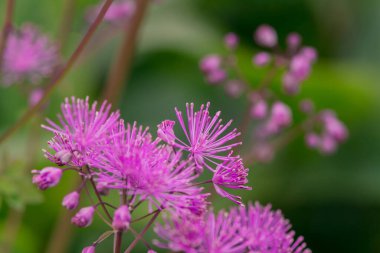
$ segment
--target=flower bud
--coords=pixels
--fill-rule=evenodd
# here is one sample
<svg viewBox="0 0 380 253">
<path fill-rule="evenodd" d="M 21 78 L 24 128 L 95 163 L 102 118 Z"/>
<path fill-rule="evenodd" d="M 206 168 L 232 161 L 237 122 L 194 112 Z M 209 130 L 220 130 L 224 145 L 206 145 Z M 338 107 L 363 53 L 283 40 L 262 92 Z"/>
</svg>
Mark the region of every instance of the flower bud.
<svg viewBox="0 0 380 253">
<path fill-rule="evenodd" d="M 258 52 L 253 58 L 253 64 L 257 66 L 262 67 L 268 65 L 271 60 L 271 55 L 269 53 L 265 52 Z"/>
<path fill-rule="evenodd" d="M 71 160 L 73 155 L 71 154 L 73 153 L 68 150 L 65 150 L 65 149 L 57 152 L 54 156 L 56 160 L 57 165 L 62 166 L 68 164 Z"/>
<path fill-rule="evenodd" d="M 250 116 L 255 119 L 260 119 L 264 118 L 267 114 L 267 110 L 268 108 L 267 104 L 265 100 L 262 99 L 252 104 L 250 111 Z"/>
<path fill-rule="evenodd" d="M 225 36 L 224 40 L 225 44 L 228 49 L 235 49 L 237 46 L 239 42 L 239 40 L 238 36 L 234 33 L 229 33 Z"/>
<path fill-rule="evenodd" d="M 95 209 L 93 206 L 89 206 L 91 207 L 86 207 L 79 210 L 71 220 L 72 223 L 79 227 L 85 227 L 89 226 L 92 222 Z"/>
<path fill-rule="evenodd" d="M 93 246 L 90 246 L 83 248 L 82 253 L 95 253 L 95 246 L 91 245 Z"/>
<path fill-rule="evenodd" d="M 320 147 L 320 151 L 325 154 L 331 154 L 335 152 L 337 148 L 337 143 L 331 136 L 327 135 L 326 135 L 321 138 Z"/>
<path fill-rule="evenodd" d="M 131 215 L 129 209 L 127 205 L 124 205 L 120 207 L 115 211 L 113 220 L 112 225 L 114 229 L 119 230 L 125 230 L 129 228 L 130 223 L 131 219 Z"/>
<path fill-rule="evenodd" d="M 291 59 L 290 66 L 290 71 L 292 74 L 296 79 L 297 80 L 302 81 L 306 79 L 310 74 L 311 70 L 311 62 L 309 58 L 302 54 L 300 54 L 295 56 Z"/>
<path fill-rule="evenodd" d="M 170 145 L 172 145 L 175 143 L 175 139 L 176 137 L 173 129 L 175 124 L 175 121 L 168 120 L 164 120 L 161 124 L 157 125 L 158 131 L 157 129 L 157 134 L 159 138 Z"/>
<path fill-rule="evenodd" d="M 316 49 L 312 47 L 304 47 L 302 48 L 300 53 L 310 61 L 313 62 L 317 59 L 318 55 Z"/>
<path fill-rule="evenodd" d="M 307 114 L 312 113 L 314 110 L 314 105 L 313 101 L 312 101 L 309 99 L 305 99 L 301 101 L 299 105 L 300 111 L 301 111 Z"/>
<path fill-rule="evenodd" d="M 267 47 L 274 47 L 277 43 L 277 34 L 273 27 L 272 27 L 268 25 L 262 25 L 257 28 L 257 29 L 254 37 L 256 41 L 256 43 L 262 46 Z"/>
<path fill-rule="evenodd" d="M 313 133 L 308 133 L 305 137 L 305 141 L 307 146 L 311 148 L 317 148 L 320 144 L 320 138 L 317 134 Z"/>
<path fill-rule="evenodd" d="M 40 101 L 44 94 L 44 93 L 43 89 L 39 88 L 35 89 L 30 93 L 29 98 L 29 104 L 31 107 L 35 105 Z"/>
<path fill-rule="evenodd" d="M 282 81 L 283 85 L 284 92 L 288 94 L 289 95 L 293 95 L 298 93 L 300 89 L 300 82 L 295 75 L 294 76 L 291 72 L 287 72 L 283 77 Z"/>
<path fill-rule="evenodd" d="M 220 68 L 222 60 L 220 56 L 216 55 L 208 55 L 201 60 L 200 67 L 201 71 L 205 72 L 206 73 L 213 71 Z"/>
<path fill-rule="evenodd" d="M 296 50 L 301 44 L 302 39 L 300 35 L 297 33 L 294 32 L 289 34 L 288 35 L 286 40 L 288 48 L 292 51 Z"/>
<path fill-rule="evenodd" d="M 244 84 L 241 81 L 237 80 L 231 80 L 226 83 L 225 90 L 228 95 L 234 98 L 236 98 L 240 96 L 244 90 L 245 88 Z"/>
<path fill-rule="evenodd" d="M 62 174 L 62 170 L 58 168 L 51 167 L 47 167 L 39 171 L 38 170 L 34 170 L 31 172 L 36 174 L 33 176 L 33 180 L 32 182 L 38 186 L 40 190 L 43 190 L 56 186 L 59 182 L 61 178 Z"/>
<path fill-rule="evenodd" d="M 63 206 L 67 209 L 69 210 L 73 210 L 73 209 L 77 208 L 78 204 L 79 204 L 80 194 L 76 191 L 75 191 L 68 194 L 63 198 L 62 205 Z"/>
<path fill-rule="evenodd" d="M 96 184 L 96 189 L 99 193 L 101 195 L 105 196 L 109 194 L 109 190 L 108 185 L 106 182 L 100 182 Z"/>
<path fill-rule="evenodd" d="M 209 83 L 212 84 L 219 84 L 223 82 L 226 79 L 227 75 L 225 71 L 220 69 L 216 69 L 208 73 L 206 78 Z"/>
<path fill-rule="evenodd" d="M 271 116 L 270 122 L 271 121 L 276 125 L 279 127 L 285 127 L 290 125 L 292 121 L 292 113 L 290 108 L 285 104 L 281 102 L 275 102 L 272 107 Z"/>
</svg>

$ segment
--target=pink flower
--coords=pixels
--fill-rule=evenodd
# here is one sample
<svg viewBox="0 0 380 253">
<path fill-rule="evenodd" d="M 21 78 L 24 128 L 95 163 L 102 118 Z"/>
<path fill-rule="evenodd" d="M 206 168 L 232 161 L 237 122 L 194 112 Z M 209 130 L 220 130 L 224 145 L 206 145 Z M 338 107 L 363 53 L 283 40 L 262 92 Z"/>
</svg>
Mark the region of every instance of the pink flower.
<svg viewBox="0 0 380 253">
<path fill-rule="evenodd" d="M 292 51 L 297 50 L 301 44 L 302 40 L 301 36 L 297 33 L 294 32 L 289 34 L 288 35 L 286 40 L 288 48 Z"/>
<path fill-rule="evenodd" d="M 273 46 L 277 45 L 277 34 L 273 27 L 268 25 L 264 25 L 266 24 L 259 26 L 256 31 L 254 37 L 256 41 L 256 43 L 262 46 L 267 47 L 275 47 Z"/>
<path fill-rule="evenodd" d="M 113 228 L 117 230 L 127 230 L 129 227 L 131 219 L 131 215 L 129 209 L 130 208 L 126 205 L 122 205 L 122 206 L 115 210 L 114 216 L 112 224 Z"/>
<path fill-rule="evenodd" d="M 2 81 L 7 86 L 17 83 L 28 82 L 35 84 L 39 83 L 44 78 L 46 78 L 52 75 L 55 68 L 59 64 L 58 50 L 57 46 L 49 40 L 49 38 L 39 32 L 37 28 L 29 24 L 25 24 L 18 30 L 12 30 L 9 34 L 5 48 L 2 69 Z"/>
<path fill-rule="evenodd" d="M 259 100 L 254 102 L 251 107 L 250 112 L 250 116 L 255 119 L 262 119 L 267 115 L 268 107 L 266 101 L 262 99 Z"/>
<path fill-rule="evenodd" d="M 199 111 L 194 112 L 194 103 L 190 104 L 186 104 L 186 108 L 187 124 L 186 124 L 182 115 L 182 112 L 175 108 L 176 114 L 180 125 L 186 136 L 187 143 L 176 137 L 176 141 L 174 146 L 189 151 L 194 160 L 199 170 L 204 166 L 214 172 L 214 169 L 207 163 L 215 164 L 219 164 L 215 161 L 224 161 L 232 159 L 228 154 L 222 155 L 234 147 L 241 144 L 242 142 L 228 143 L 241 134 L 235 129 L 226 133 L 225 132 L 231 124 L 231 120 L 224 125 L 220 123 L 223 121 L 219 118 L 221 112 L 217 112 L 213 117 L 210 116 L 209 109 L 210 103 L 201 106 Z"/>
<path fill-rule="evenodd" d="M 217 55 L 208 55 L 202 59 L 200 64 L 200 68 L 204 73 L 208 73 L 212 71 L 214 71 L 220 69 L 222 61 L 221 57 Z"/>
<path fill-rule="evenodd" d="M 59 182 L 61 178 L 62 174 L 62 170 L 57 168 L 51 167 L 47 167 L 41 170 L 33 170 L 32 173 L 34 173 L 33 179 L 33 183 L 37 185 L 38 186 L 40 190 L 45 190 L 52 187 L 56 186 Z"/>
<path fill-rule="evenodd" d="M 262 67 L 268 65 L 271 60 L 271 55 L 269 53 L 265 52 L 258 52 L 253 58 L 253 64 L 257 66 Z"/>
<path fill-rule="evenodd" d="M 215 69 L 215 70 L 208 72 L 206 76 L 207 82 L 210 84 L 219 84 L 223 82 L 227 77 L 227 75 L 225 71 L 221 69 Z"/>
<path fill-rule="evenodd" d="M 234 189 L 240 189 L 251 190 L 252 188 L 245 185 L 249 182 L 247 178 L 249 169 L 244 167 L 243 163 L 241 159 L 236 159 L 234 160 L 226 161 L 219 165 L 216 170 L 212 179 L 215 189 L 218 194 L 231 200 L 236 204 L 243 205 L 241 201 L 241 197 L 231 194 L 222 189 L 221 187 L 229 188 Z"/>
<path fill-rule="evenodd" d="M 95 246 L 87 246 L 89 247 L 85 247 L 82 251 L 82 253 L 95 253 Z"/>
<path fill-rule="evenodd" d="M 112 24 L 122 26 L 123 24 L 124 26 L 126 21 L 130 20 L 135 12 L 136 6 L 135 1 L 131 0 L 115 0 L 111 5 L 106 13 L 104 17 L 104 21 L 105 21 Z M 98 6 L 94 7 L 92 7 L 89 11 L 89 15 L 88 17 L 89 21 L 93 21 L 96 17 L 100 11 L 104 1 L 102 1 Z"/>
<path fill-rule="evenodd" d="M 236 98 L 240 96 L 244 91 L 245 89 L 245 84 L 238 80 L 230 80 L 226 83 L 225 88 L 225 90 L 228 95 L 234 98 Z"/>
<path fill-rule="evenodd" d="M 86 207 L 79 210 L 71 220 L 72 223 L 79 227 L 88 227 L 92 222 L 95 210 L 95 208 L 91 206 L 90 207 Z"/>
<path fill-rule="evenodd" d="M 235 49 L 237 46 L 239 42 L 239 40 L 238 36 L 234 33 L 231 32 L 225 35 L 227 36 L 224 37 L 224 41 L 227 48 L 230 49 Z"/>
<path fill-rule="evenodd" d="M 76 191 L 70 193 L 65 196 L 62 202 L 62 204 L 66 209 L 71 210 L 76 209 L 79 203 L 80 194 Z"/>
</svg>

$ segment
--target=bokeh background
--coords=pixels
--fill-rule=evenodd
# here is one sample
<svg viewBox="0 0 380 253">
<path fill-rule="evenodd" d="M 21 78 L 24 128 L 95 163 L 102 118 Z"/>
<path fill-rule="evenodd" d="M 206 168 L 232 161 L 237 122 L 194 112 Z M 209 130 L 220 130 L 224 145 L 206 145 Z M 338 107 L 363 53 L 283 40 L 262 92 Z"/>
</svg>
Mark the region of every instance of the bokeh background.
<svg viewBox="0 0 380 253">
<path fill-rule="evenodd" d="M 241 55 L 246 61 L 245 73 L 253 84 L 259 80 L 260 74 L 250 64 L 250 58 L 256 49 L 252 40 L 252 33 L 259 24 L 268 23 L 277 28 L 280 39 L 284 39 L 287 33 L 295 31 L 303 35 L 304 43 L 318 48 L 320 58 L 314 67 L 311 77 L 304 83 L 302 91 L 295 101 L 303 97 L 309 97 L 315 100 L 317 108 L 333 108 L 349 128 L 350 138 L 333 156 L 324 156 L 305 147 L 301 136 L 279 153 L 271 164 L 254 164 L 251 168 L 250 183 L 253 187 L 253 192 L 244 193 L 245 200 L 272 204 L 274 208 L 281 209 L 299 235 L 303 235 L 310 248 L 316 253 L 342 252 L 351 253 L 380 252 L 380 92 L 379 81 L 380 53 L 380 2 L 375 0 L 288 0 L 164 0 L 151 3 L 141 34 L 131 76 L 124 91 L 119 106 L 126 121 L 135 121 L 153 128 L 164 118 L 174 118 L 174 106 L 184 107 L 185 102 L 193 101 L 198 104 L 211 101 L 213 110 L 222 109 L 224 119 L 234 118 L 237 126 L 244 112 L 245 99 L 230 99 L 220 88 L 207 86 L 197 65 L 201 57 L 210 53 L 220 53 L 224 51 L 222 39 L 225 33 L 233 30 L 242 38 Z M 65 175 L 60 185 L 41 194 L 31 184 L 30 169 L 48 166 L 40 151 L 50 136 L 38 129 L 44 118 L 39 116 L 0 147 L 0 226 L 1 252 L 26 253 L 61 252 L 48 242 L 55 232 L 63 243 L 66 235 L 72 233 L 66 252 L 79 252 L 99 236 L 105 228 L 99 221 L 87 229 L 78 229 L 67 225 L 69 216 L 57 225 L 57 217 L 65 212 L 60 205 L 62 197 L 71 190 L 76 180 L 75 175 Z M 93 99 L 98 98 L 117 48 L 120 43 L 120 36 L 104 36 L 100 32 L 85 55 L 55 91 L 45 113 L 53 117 L 59 110 L 59 105 L 64 97 L 74 95 L 79 97 L 88 95 Z M 59 38 L 59 25 L 64 1 L 41 0 L 37 1 L 17 0 L 15 23 L 19 25 L 28 22 L 35 23 L 53 38 Z M 26 95 L 22 93 L 20 87 L 0 88 L 0 132 L 11 125 L 27 108 Z M 89 6 L 95 4 L 96 0 L 78 0 L 72 13 L 73 31 L 66 37 L 68 44 L 64 49 L 63 58 L 67 58 L 76 46 L 87 26 L 83 16 Z M 113 239 L 108 239 L 96 252 L 109 252 Z M 226 207 L 233 204 L 218 197 L 214 200 L 217 208 Z M 0 19 L 4 18 L 4 1 L 0 1 Z M 145 252 L 143 246 L 134 252 Z M 12 244 L 10 252 L 5 248 Z M 108 38 L 103 45 L 104 37 Z"/>
</svg>

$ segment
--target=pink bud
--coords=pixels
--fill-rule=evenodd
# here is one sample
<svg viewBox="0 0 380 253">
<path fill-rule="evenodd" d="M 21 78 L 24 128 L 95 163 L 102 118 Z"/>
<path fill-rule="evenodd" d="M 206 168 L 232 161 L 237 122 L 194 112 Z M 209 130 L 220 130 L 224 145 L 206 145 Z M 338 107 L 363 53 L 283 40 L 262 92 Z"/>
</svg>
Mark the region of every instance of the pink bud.
<svg viewBox="0 0 380 253">
<path fill-rule="evenodd" d="M 254 37 L 256 41 L 256 43 L 262 46 L 269 47 L 274 47 L 277 43 L 277 34 L 273 27 L 272 27 L 268 25 L 262 25 L 257 28 L 257 29 Z"/>
<path fill-rule="evenodd" d="M 255 119 L 260 119 L 264 118 L 267 114 L 268 107 L 266 101 L 262 99 L 258 101 L 253 103 L 250 110 L 250 116 Z"/>
<path fill-rule="evenodd" d="M 294 95 L 298 93 L 300 89 L 300 82 L 296 76 L 290 72 L 286 72 L 288 73 L 285 73 L 282 80 L 284 92 L 288 94 L 289 95 Z"/>
<path fill-rule="evenodd" d="M 101 195 L 105 196 L 109 194 L 109 190 L 108 185 L 106 182 L 100 182 L 96 184 L 96 189 L 99 193 Z"/>
<path fill-rule="evenodd" d="M 230 49 L 235 49 L 237 46 L 239 42 L 239 40 L 238 36 L 234 33 L 229 33 L 225 36 L 224 40 L 226 47 Z"/>
<path fill-rule="evenodd" d="M 271 60 L 271 55 L 269 53 L 265 52 L 258 52 L 253 58 L 253 64 L 257 66 L 262 67 L 268 65 Z"/>
<path fill-rule="evenodd" d="M 112 225 L 114 229 L 119 230 L 125 230 L 129 228 L 130 220 L 131 222 L 131 217 L 129 209 L 127 205 L 122 205 L 124 206 L 121 206 L 115 211 L 113 220 Z"/>
<path fill-rule="evenodd" d="M 308 133 L 305 137 L 305 141 L 308 147 L 313 148 L 317 148 L 320 144 L 320 138 L 317 134 L 313 133 Z"/>
<path fill-rule="evenodd" d="M 307 114 L 312 113 L 314 110 L 314 104 L 312 100 L 308 99 L 305 99 L 301 101 L 299 105 L 300 111 L 301 111 Z"/>
<path fill-rule="evenodd" d="M 175 143 L 175 139 L 176 137 L 173 130 L 175 123 L 175 121 L 168 120 L 164 120 L 161 124 L 157 125 L 158 128 L 157 133 L 158 137 L 162 140 L 170 145 L 172 145 Z"/>
<path fill-rule="evenodd" d="M 223 82 L 226 79 L 227 75 L 225 71 L 220 69 L 216 69 L 208 73 L 206 77 L 207 81 L 211 84 L 219 84 Z"/>
<path fill-rule="evenodd" d="M 347 139 L 348 133 L 346 126 L 334 116 L 328 116 L 330 117 L 325 117 L 324 121 L 325 125 L 326 132 L 336 140 L 336 141 L 341 142 Z"/>
<path fill-rule="evenodd" d="M 57 152 L 54 156 L 56 160 L 54 161 L 58 164 L 56 165 L 62 166 L 68 164 L 71 160 L 73 155 L 72 154 L 69 150 L 65 150 L 65 149 Z"/>
<path fill-rule="evenodd" d="M 331 154 L 335 152 L 337 148 L 337 142 L 331 137 L 327 135 L 324 135 L 321 140 L 320 145 L 320 149 L 322 153 L 327 154 Z"/>
<path fill-rule="evenodd" d="M 307 58 L 310 62 L 314 62 L 317 59 L 318 55 L 316 49 L 312 47 L 303 47 L 300 52 L 303 56 Z"/>
<path fill-rule="evenodd" d="M 29 97 L 29 105 L 32 106 L 36 105 L 41 99 L 43 97 L 44 93 L 43 89 L 39 88 L 35 89 L 34 89 L 31 93 Z"/>
<path fill-rule="evenodd" d="M 95 246 L 87 246 L 89 247 L 85 247 L 82 251 L 82 253 L 95 253 Z"/>
<path fill-rule="evenodd" d="M 225 88 L 227 94 L 234 98 L 236 98 L 240 96 L 244 90 L 245 88 L 245 86 L 241 81 L 237 80 L 231 80 L 227 82 Z"/>
<path fill-rule="evenodd" d="M 272 107 L 271 116 L 271 117 L 270 121 L 279 127 L 285 127 L 290 125 L 292 121 L 292 113 L 290 108 L 285 104 L 281 102 L 275 102 Z"/>
<path fill-rule="evenodd" d="M 33 183 L 37 185 L 41 191 L 42 190 L 56 186 L 59 182 L 61 178 L 62 174 L 62 170 L 57 168 L 51 167 L 47 167 L 39 171 L 37 170 L 33 170 L 32 173 L 34 173 L 33 179 Z"/>
<path fill-rule="evenodd" d="M 288 48 L 292 51 L 296 50 L 301 44 L 302 39 L 300 35 L 299 34 L 294 32 L 289 34 L 286 41 L 287 41 Z"/>
<path fill-rule="evenodd" d="M 93 206 L 89 206 L 91 207 L 86 207 L 79 210 L 76 214 L 71 220 L 72 223 L 79 227 L 85 227 L 89 226 L 92 222 L 95 209 Z"/>
<path fill-rule="evenodd" d="M 65 196 L 62 202 L 62 204 L 66 209 L 71 210 L 76 209 L 79 203 L 80 194 L 76 191 L 70 193 Z"/>
<path fill-rule="evenodd" d="M 303 54 L 298 54 L 291 59 L 290 66 L 290 71 L 295 78 L 300 81 L 302 81 L 306 79 L 309 75 L 311 71 L 311 62 L 309 58 L 304 56 Z"/>
<path fill-rule="evenodd" d="M 208 55 L 201 60 L 200 67 L 201 71 L 205 72 L 206 73 L 219 69 L 221 65 L 222 61 L 221 57 L 217 55 Z"/>
</svg>

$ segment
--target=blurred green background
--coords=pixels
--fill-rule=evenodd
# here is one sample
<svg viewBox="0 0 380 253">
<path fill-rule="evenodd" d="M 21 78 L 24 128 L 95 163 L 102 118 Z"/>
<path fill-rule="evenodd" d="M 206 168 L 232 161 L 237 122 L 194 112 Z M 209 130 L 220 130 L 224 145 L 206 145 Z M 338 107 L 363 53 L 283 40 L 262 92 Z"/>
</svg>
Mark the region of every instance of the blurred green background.
<svg viewBox="0 0 380 253">
<path fill-rule="evenodd" d="M 303 235 L 310 248 L 316 253 L 341 252 L 380 252 L 380 89 L 379 85 L 380 49 L 380 2 L 375 0 L 291 0 L 287 1 L 275 0 L 163 0 L 151 4 L 142 30 L 130 80 L 119 104 L 123 117 L 128 121 L 136 121 L 153 129 L 162 119 L 174 117 L 174 106 L 184 107 L 185 102 L 193 101 L 198 104 L 211 101 L 213 110 L 222 110 L 224 119 L 234 118 L 237 126 L 244 111 L 245 99 L 235 100 L 227 97 L 221 89 L 206 85 L 198 68 L 199 59 L 206 54 L 223 52 L 222 38 L 226 32 L 235 31 L 242 39 L 242 51 L 249 67 L 251 54 L 256 50 L 252 40 L 252 33 L 259 24 L 268 23 L 277 28 L 280 39 L 284 40 L 287 33 L 297 31 L 303 36 L 305 44 L 316 47 L 321 57 L 314 68 L 310 79 L 305 82 L 301 93 L 296 99 L 307 97 L 314 99 L 318 108 L 333 108 L 347 125 L 350 132 L 350 139 L 333 156 L 323 156 L 305 147 L 301 137 L 280 152 L 272 164 L 251 166 L 250 183 L 253 187 L 253 192 L 244 193 L 245 200 L 272 204 L 274 208 L 281 209 L 292 224 L 298 235 Z M 46 252 L 59 214 L 64 211 L 60 204 L 62 198 L 72 187 L 75 175 L 66 174 L 59 186 L 40 194 L 31 186 L 29 170 L 49 165 L 40 152 L 50 135 L 38 130 L 43 118 L 37 116 L 28 127 L 23 129 L 1 146 L 0 187 L 0 238 L 2 243 L 14 242 L 11 252 L 29 253 Z M 46 113 L 54 118 L 64 97 L 74 95 L 79 97 L 89 95 L 93 100 L 98 97 L 121 38 L 116 35 L 95 51 L 94 46 L 101 43 L 103 33 L 98 33 L 89 50 L 54 93 Z M 53 38 L 58 38 L 59 25 L 64 1 L 41 0 L 37 1 L 17 0 L 15 22 L 18 26 L 25 22 L 35 23 Z M 0 88 L 0 132 L 5 131 L 25 110 L 28 103 L 18 87 Z M 96 0 L 77 0 L 73 15 L 73 30 L 64 49 L 64 58 L 68 57 L 87 28 L 83 15 L 89 5 L 95 4 Z M 78 252 L 97 238 L 106 228 L 97 220 L 90 228 L 84 229 L 71 228 L 74 234 L 69 243 L 67 252 Z M 254 84 L 261 77 L 254 68 L 245 67 L 246 74 Z M 109 239 L 98 248 L 97 252 L 109 252 L 113 239 Z M 217 197 L 215 205 L 219 208 L 233 204 Z M 0 1 L 0 19 L 4 18 L 4 1 Z M 35 131 L 33 141 L 28 136 L 29 131 Z M 61 233 L 67 233 L 66 227 L 62 225 Z M 141 245 L 135 252 L 145 252 Z M 101 32 L 108 32 L 105 26 Z"/>
</svg>

